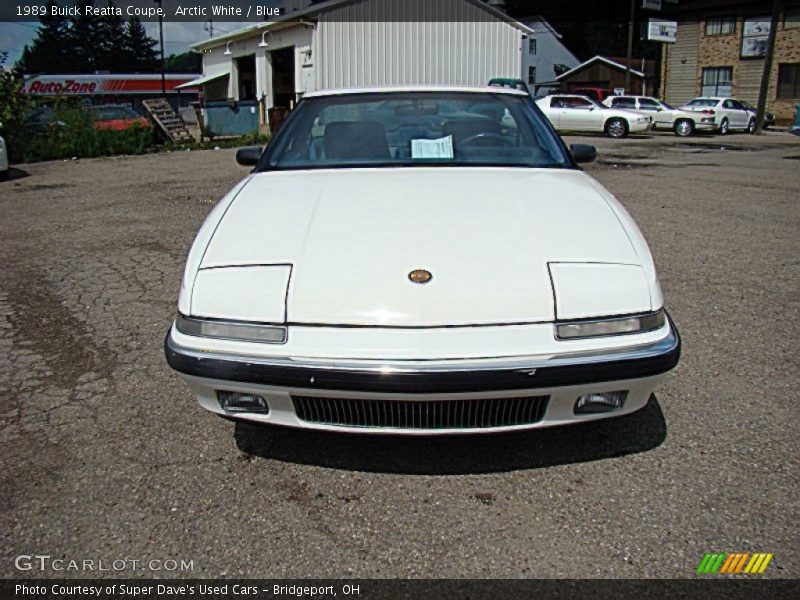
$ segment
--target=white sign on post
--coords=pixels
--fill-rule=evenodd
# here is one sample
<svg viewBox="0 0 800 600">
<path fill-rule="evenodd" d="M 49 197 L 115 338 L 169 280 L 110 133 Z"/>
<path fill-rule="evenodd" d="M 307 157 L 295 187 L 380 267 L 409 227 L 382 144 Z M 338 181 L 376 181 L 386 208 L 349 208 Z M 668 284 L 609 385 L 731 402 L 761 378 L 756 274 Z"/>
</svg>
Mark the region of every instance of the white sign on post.
<svg viewBox="0 0 800 600">
<path fill-rule="evenodd" d="M 648 22 L 647 39 L 651 41 L 656 41 L 668 43 L 673 43 L 676 41 L 677 29 L 677 22 L 650 18 Z"/>
</svg>

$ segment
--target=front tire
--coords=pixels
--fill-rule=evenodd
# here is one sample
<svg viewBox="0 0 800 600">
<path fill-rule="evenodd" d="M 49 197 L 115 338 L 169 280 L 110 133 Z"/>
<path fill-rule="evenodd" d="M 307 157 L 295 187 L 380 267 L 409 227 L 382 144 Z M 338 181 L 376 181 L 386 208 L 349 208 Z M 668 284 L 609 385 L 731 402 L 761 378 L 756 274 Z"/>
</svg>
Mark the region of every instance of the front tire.
<svg viewBox="0 0 800 600">
<path fill-rule="evenodd" d="M 606 122 L 605 129 L 606 134 L 610 137 L 618 139 L 626 137 L 628 134 L 628 124 L 623 118 L 611 118 Z"/>
<path fill-rule="evenodd" d="M 723 118 L 720 124 L 719 133 L 722 135 L 727 135 L 729 132 L 729 122 L 727 118 Z"/>
<path fill-rule="evenodd" d="M 751 118 L 748 124 L 748 125 L 747 129 L 748 133 L 753 134 L 755 133 L 756 126 L 756 122 L 755 118 Z"/>
<path fill-rule="evenodd" d="M 695 126 L 693 121 L 689 119 L 680 119 L 675 122 L 674 127 L 674 131 L 675 135 L 682 137 L 686 137 L 691 135 L 694 132 Z"/>
</svg>

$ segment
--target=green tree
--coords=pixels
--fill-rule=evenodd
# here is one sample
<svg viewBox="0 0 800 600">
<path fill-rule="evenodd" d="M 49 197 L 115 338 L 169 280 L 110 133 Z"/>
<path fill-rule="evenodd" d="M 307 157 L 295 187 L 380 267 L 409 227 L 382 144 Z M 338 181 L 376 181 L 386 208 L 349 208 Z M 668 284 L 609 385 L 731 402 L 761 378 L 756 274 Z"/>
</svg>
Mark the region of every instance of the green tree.
<svg viewBox="0 0 800 600">
<path fill-rule="evenodd" d="M 49 0 L 47 15 L 40 16 L 40 26 L 34 41 L 24 48 L 22 55 L 15 65 L 16 72 L 28 74 L 45 73 L 92 73 L 98 70 L 114 72 L 155 72 L 159 70 L 159 58 L 156 50 L 157 42 L 149 36 L 140 20 L 134 17 L 126 24 L 122 18 L 114 15 L 102 16 L 87 15 L 85 8 L 94 5 L 94 0 L 76 0 L 75 4 L 80 10 L 80 16 L 65 18 L 52 15 L 49 7 L 58 4 L 53 0 Z M 104 0 L 109 7 L 114 7 L 114 0 Z"/>
<path fill-rule="evenodd" d="M 101 17 L 86 13 L 86 8 L 94 5 L 94 0 L 76 0 L 75 5 L 80 14 L 70 19 L 70 33 L 72 50 L 75 54 L 78 64 L 82 66 L 80 72 L 89 73 L 94 72 L 100 68 L 101 58 L 105 41 L 103 34 L 102 21 Z"/>
<path fill-rule="evenodd" d="M 121 16 L 116 15 L 110 10 L 109 15 L 101 17 L 99 25 L 99 52 L 97 65 L 98 69 L 112 71 L 124 71 L 126 66 L 131 62 L 131 58 L 127 53 L 125 45 L 125 23 Z M 107 5 L 110 9 L 115 7 L 114 0 L 108 0 Z"/>
<path fill-rule="evenodd" d="M 165 61 L 165 68 L 166 72 L 177 73 L 202 73 L 202 59 L 201 55 L 193 52 L 186 52 L 178 55 L 172 54 L 167 57 Z"/>
<path fill-rule="evenodd" d="M 125 70 L 135 72 L 154 72 L 159 70 L 159 56 L 156 50 L 157 42 L 148 35 L 140 19 L 136 17 L 131 17 L 126 26 L 123 42 L 124 54 L 130 58 L 130 63 Z"/>
<path fill-rule="evenodd" d="M 25 133 L 24 120 L 31 105 L 31 101 L 28 95 L 20 93 L 23 83 L 21 79 L 8 71 L 0 70 L 0 122 L 2 126 L 0 133 L 6 141 L 12 161 L 18 161 L 22 150 L 28 142 L 29 136 Z"/>
<path fill-rule="evenodd" d="M 30 46 L 26 45 L 21 57 L 15 66 L 17 71 L 29 74 L 48 72 L 49 73 L 61 73 L 80 72 L 76 57 L 71 48 L 72 40 L 69 21 L 65 17 L 53 16 L 50 7 L 56 5 L 55 0 L 50 0 L 47 5 L 47 14 L 39 17 L 40 25 L 37 35 Z"/>
</svg>

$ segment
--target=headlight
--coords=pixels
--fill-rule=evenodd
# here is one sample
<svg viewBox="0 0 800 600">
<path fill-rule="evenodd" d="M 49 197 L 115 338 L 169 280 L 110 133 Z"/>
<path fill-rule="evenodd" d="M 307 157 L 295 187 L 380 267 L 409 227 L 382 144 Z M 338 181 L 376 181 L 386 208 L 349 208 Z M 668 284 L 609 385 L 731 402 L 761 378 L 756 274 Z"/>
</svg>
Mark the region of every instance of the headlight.
<svg viewBox="0 0 800 600">
<path fill-rule="evenodd" d="M 663 309 L 656 312 L 631 316 L 589 320 L 573 321 L 556 323 L 556 338 L 561 339 L 574 339 L 627 334 L 640 333 L 657 329 L 663 326 L 665 322 L 665 313 Z"/>
<path fill-rule="evenodd" d="M 215 319 L 202 319 L 184 316 L 179 313 L 176 323 L 177 330 L 183 334 L 223 339 L 249 341 L 265 343 L 285 343 L 287 336 L 287 328 L 285 327 L 237 321 L 227 321 Z"/>
</svg>

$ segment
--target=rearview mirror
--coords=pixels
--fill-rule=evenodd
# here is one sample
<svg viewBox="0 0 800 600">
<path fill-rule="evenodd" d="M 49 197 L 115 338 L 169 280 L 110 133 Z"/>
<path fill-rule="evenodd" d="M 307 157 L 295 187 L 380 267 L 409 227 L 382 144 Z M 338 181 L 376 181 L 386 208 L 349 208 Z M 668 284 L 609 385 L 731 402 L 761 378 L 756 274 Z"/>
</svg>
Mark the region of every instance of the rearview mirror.
<svg viewBox="0 0 800 600">
<path fill-rule="evenodd" d="M 255 166 L 258 162 L 262 153 L 262 148 L 259 146 L 249 146 L 237 150 L 236 157 L 237 163 L 244 166 Z"/>
<path fill-rule="evenodd" d="M 594 161 L 597 154 L 596 148 L 594 146 L 585 144 L 570 144 L 570 151 L 576 163 L 585 163 Z"/>
</svg>

